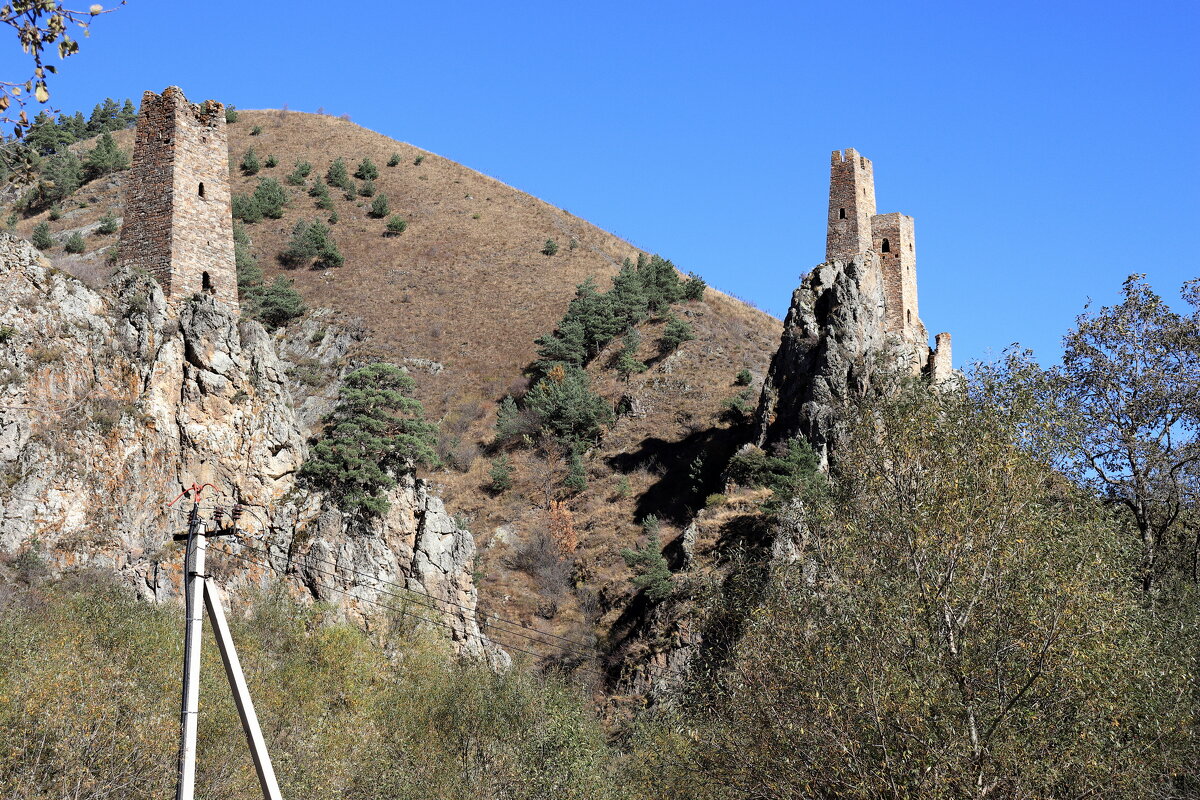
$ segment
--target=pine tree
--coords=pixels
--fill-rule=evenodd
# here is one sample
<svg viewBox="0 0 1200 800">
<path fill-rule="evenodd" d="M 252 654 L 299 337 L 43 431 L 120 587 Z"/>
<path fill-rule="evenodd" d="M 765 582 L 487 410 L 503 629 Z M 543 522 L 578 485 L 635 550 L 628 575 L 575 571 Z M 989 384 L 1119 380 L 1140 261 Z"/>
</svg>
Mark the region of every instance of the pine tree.
<svg viewBox="0 0 1200 800">
<path fill-rule="evenodd" d="M 636 354 L 641 344 L 641 335 L 636 329 L 631 329 L 623 336 L 623 345 L 615 360 L 615 367 L 625 380 L 632 374 L 643 372 L 647 369 L 647 365 L 636 358 Z"/>
<path fill-rule="evenodd" d="M 327 171 L 325 178 L 328 185 L 338 187 L 344 190 L 353 190 L 353 184 L 347 170 L 344 160 L 341 158 L 336 158 L 331 164 Z"/>
<path fill-rule="evenodd" d="M 31 242 L 37 249 L 45 251 L 52 249 L 54 245 L 54 241 L 50 233 L 50 229 L 48 223 L 43 221 L 34 226 Z"/>
<path fill-rule="evenodd" d="M 239 116 L 238 112 L 234 106 L 231 105 L 226 107 L 225 114 L 225 119 L 227 124 L 237 123 Z"/>
<path fill-rule="evenodd" d="M 306 309 L 301 297 L 293 287 L 293 281 L 283 276 L 278 276 L 272 284 L 263 291 L 255 315 L 269 330 L 284 326 L 290 321 L 302 315 Z"/>
<path fill-rule="evenodd" d="M 287 192 L 273 177 L 261 178 L 253 196 L 254 200 L 263 216 L 274 219 L 282 218 L 284 207 L 287 202 Z"/>
<path fill-rule="evenodd" d="M 371 205 L 369 215 L 375 218 L 382 218 L 388 216 L 390 209 L 389 202 L 386 194 L 379 194 L 374 197 Z"/>
<path fill-rule="evenodd" d="M 253 196 L 240 195 L 234 195 L 231 200 L 231 209 L 233 219 L 242 221 L 248 223 L 253 223 L 261 221 L 263 214 L 262 210 Z"/>
<path fill-rule="evenodd" d="M 558 244 L 552 239 L 548 238 L 545 242 L 541 251 L 545 256 L 554 256 L 558 251 Z"/>
<path fill-rule="evenodd" d="M 344 259 L 331 235 L 328 226 L 318 221 L 308 222 L 301 220 L 296 224 L 287 247 L 280 255 L 280 260 L 286 265 L 293 267 L 309 266 L 315 269 L 321 269 L 343 266 Z"/>
<path fill-rule="evenodd" d="M 587 477 L 585 468 L 581 457 L 578 452 L 572 451 L 568 457 L 568 473 L 564 483 L 565 487 L 576 493 L 584 492 L 587 488 Z"/>
<path fill-rule="evenodd" d="M 116 233 L 119 228 L 117 217 L 110 211 L 105 212 L 101 217 L 97 228 L 97 232 L 103 235 L 110 235 Z"/>
<path fill-rule="evenodd" d="M 358 195 L 365 197 L 373 197 L 376 193 L 376 186 L 372 180 L 365 180 L 360 186 L 358 190 Z"/>
<path fill-rule="evenodd" d="M 387 235 L 398 235 L 406 231 L 407 227 L 407 221 L 397 215 L 392 215 L 387 222 L 386 231 Z"/>
<path fill-rule="evenodd" d="M 260 171 L 261 165 L 253 147 L 251 147 L 244 155 L 240 163 L 240 168 L 245 175 L 255 175 Z"/>
<path fill-rule="evenodd" d="M 127 98 L 124 102 L 119 116 L 119 120 L 122 126 L 127 128 L 136 124 L 138 113 L 131 99 Z"/>
<path fill-rule="evenodd" d="M 643 522 L 643 526 L 647 533 L 646 543 L 641 547 L 634 549 L 625 548 L 620 552 L 626 563 L 636 573 L 632 582 L 636 589 L 644 590 L 650 601 L 657 602 L 670 596 L 674 589 L 674 578 L 663 555 L 657 518 L 650 514 Z"/>
<path fill-rule="evenodd" d="M 85 180 L 92 180 L 111 173 L 129 168 L 129 159 L 126 153 L 118 147 L 111 133 L 106 132 L 100 138 L 95 148 L 89 151 L 86 156 L 83 165 Z"/>
<path fill-rule="evenodd" d="M 346 377 L 335 409 L 325 418 L 325 432 L 315 443 L 301 471 L 301 477 L 313 486 L 329 493 L 345 510 L 365 516 L 382 514 L 389 507 L 383 492 L 396 485 L 396 475 L 411 469 L 414 463 L 436 464 L 438 459 L 434 451 L 435 427 L 424 421 L 422 404 L 411 397 L 415 384 L 410 376 L 391 364 L 377 363 L 358 369 Z"/>
<path fill-rule="evenodd" d="M 387 167 L 393 167 L 397 166 L 400 162 L 401 158 L 399 153 L 394 152 L 389 159 L 387 163 Z"/>
<path fill-rule="evenodd" d="M 491 461 L 489 472 L 489 488 L 492 493 L 499 494 L 509 490 L 512 486 L 512 469 L 509 456 L 506 454 L 502 454 Z"/>
<path fill-rule="evenodd" d="M 660 347 L 663 353 L 671 352 L 684 342 L 689 341 L 695 338 L 692 327 L 686 322 L 672 315 L 669 319 L 660 339 Z"/>
<path fill-rule="evenodd" d="M 78 231 L 74 231 L 67 239 L 64 245 L 64 250 L 69 253 L 76 254 L 83 253 L 87 247 L 83 235 Z"/>
<path fill-rule="evenodd" d="M 370 181 L 378 177 L 378 169 L 369 158 L 364 158 L 360 163 L 354 175 L 357 178 L 361 180 Z"/>
</svg>

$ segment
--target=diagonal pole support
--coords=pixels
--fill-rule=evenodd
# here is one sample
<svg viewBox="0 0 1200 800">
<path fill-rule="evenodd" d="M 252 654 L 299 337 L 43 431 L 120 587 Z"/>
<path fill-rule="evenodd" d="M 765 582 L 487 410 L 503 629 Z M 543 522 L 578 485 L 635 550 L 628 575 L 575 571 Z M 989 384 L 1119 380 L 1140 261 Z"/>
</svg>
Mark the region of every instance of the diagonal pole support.
<svg viewBox="0 0 1200 800">
<path fill-rule="evenodd" d="M 243 726 L 265 800 L 282 800 L 278 786 L 240 663 L 227 623 L 221 598 L 223 591 L 211 581 L 203 580 L 204 600 Z"/>
</svg>

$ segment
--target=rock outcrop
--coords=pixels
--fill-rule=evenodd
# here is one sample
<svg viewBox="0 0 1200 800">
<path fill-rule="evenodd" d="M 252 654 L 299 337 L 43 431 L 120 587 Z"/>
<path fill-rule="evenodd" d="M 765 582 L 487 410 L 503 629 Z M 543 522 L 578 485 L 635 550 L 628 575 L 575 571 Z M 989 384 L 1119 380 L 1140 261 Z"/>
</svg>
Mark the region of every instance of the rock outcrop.
<svg viewBox="0 0 1200 800">
<path fill-rule="evenodd" d="M 0 233 L 0 558 L 31 552 L 51 570 L 91 567 L 115 573 L 148 599 L 161 600 L 179 595 L 182 552 L 171 536 L 184 528 L 184 509 L 166 504 L 193 482 L 217 487 L 203 505 L 244 505 L 243 526 L 252 540 L 229 545 L 234 553 L 267 550 L 272 569 L 251 566 L 253 559 L 230 560 L 221 574 L 234 586 L 266 581 L 272 571 L 286 575 L 293 592 L 329 601 L 366 620 L 378 615 L 386 588 L 396 585 L 427 606 L 419 615 L 449 629 L 458 652 L 506 664 L 506 656 L 481 634 L 475 619 L 476 596 L 471 574 L 475 543 L 420 481 L 409 477 L 392 493 L 390 514 L 367 530 L 352 529 L 318 494 L 304 492 L 295 479 L 306 453 L 304 427 L 292 405 L 284 367 L 271 336 L 256 322 L 239 320 L 227 307 L 201 295 L 168 303 L 152 277 L 125 268 L 99 293 L 54 268 L 29 244 Z M 316 569 L 332 573 L 318 581 Z"/>
</svg>

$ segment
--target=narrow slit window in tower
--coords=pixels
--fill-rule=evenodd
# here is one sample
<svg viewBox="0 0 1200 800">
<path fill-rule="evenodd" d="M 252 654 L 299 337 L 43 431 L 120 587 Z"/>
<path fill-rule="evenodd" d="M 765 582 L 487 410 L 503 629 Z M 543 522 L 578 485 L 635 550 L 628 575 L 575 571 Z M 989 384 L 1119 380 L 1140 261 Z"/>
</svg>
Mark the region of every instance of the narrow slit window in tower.
<svg viewBox="0 0 1200 800">
<path fill-rule="evenodd" d="M 911 325 L 912 321 L 912 316 L 911 309 L 910 309 L 906 311 L 906 313 L 907 323 Z"/>
<path fill-rule="evenodd" d="M 882 243 L 881 252 L 885 253 L 890 252 L 890 244 L 888 238 L 883 238 Z"/>
<path fill-rule="evenodd" d="M 845 208 L 840 208 L 839 210 L 839 214 L 838 218 L 841 219 L 846 219 L 846 212 Z"/>
<path fill-rule="evenodd" d="M 202 290 L 207 293 L 211 294 L 215 293 L 215 287 L 214 287 L 209 273 L 206 271 L 202 273 Z"/>
<path fill-rule="evenodd" d="M 198 189 L 198 193 L 199 197 L 204 198 L 205 196 L 205 191 L 204 184 L 200 181 Z"/>
</svg>

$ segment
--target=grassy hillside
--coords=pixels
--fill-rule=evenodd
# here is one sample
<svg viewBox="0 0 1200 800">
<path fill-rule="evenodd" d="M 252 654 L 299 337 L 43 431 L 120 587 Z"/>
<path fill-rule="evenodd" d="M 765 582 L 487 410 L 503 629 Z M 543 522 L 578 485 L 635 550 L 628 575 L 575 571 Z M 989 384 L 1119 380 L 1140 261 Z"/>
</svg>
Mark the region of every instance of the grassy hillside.
<svg viewBox="0 0 1200 800">
<path fill-rule="evenodd" d="M 484 610 L 585 639 L 606 638 L 634 596 L 620 549 L 637 545 L 646 515 L 660 517 L 664 544 L 672 541 L 710 490 L 725 456 L 739 441 L 722 414 L 727 402 L 741 391 L 755 392 L 779 339 L 779 320 L 710 288 L 702 301 L 678 305 L 676 313 L 694 328 L 695 338 L 664 359 L 654 348 L 663 323 L 644 324 L 641 354 L 651 369 L 626 381 L 606 366 L 610 353 L 604 353 L 589 367 L 596 390 L 609 402 L 633 401 L 634 413 L 620 417 L 585 460 L 589 488 L 576 494 L 563 490 L 566 459 L 550 445 L 512 452 L 514 488 L 498 496 L 487 490 L 492 430 L 498 401 L 525 388 L 523 370 L 535 357 L 535 338 L 552 330 L 581 282 L 592 276 L 604 290 L 624 259 L 638 257 L 635 247 L 572 215 L 447 159 L 330 116 L 278 111 L 243 111 L 229 129 L 233 194 L 251 194 L 263 176 L 277 179 L 290 193 L 284 215 L 245 226 L 268 281 L 281 274 L 291 278 L 310 309 L 332 309 L 332 319 L 365 332 L 348 355 L 352 361 L 426 359 L 442 366 L 435 374 L 410 363 L 429 416 L 441 422 L 441 451 L 448 465 L 432 474 L 452 511 L 468 518 L 480 546 L 479 572 Z M 346 265 L 329 270 L 287 269 L 277 260 L 298 220 L 329 220 L 307 191 L 337 157 L 344 160 L 351 174 L 365 157 L 379 168 L 374 188 L 409 225 L 401 235 L 385 236 L 386 220 L 369 216 L 371 197 L 346 198 L 342 190 L 330 188 L 338 221 L 330 226 Z M 31 237 L 35 224 L 45 221 L 60 244 L 48 254 L 58 266 L 95 284 L 110 270 L 104 254 L 118 239 L 94 230 L 106 210 L 120 215 L 124 172 L 86 184 L 62 205 L 60 219 L 50 221 L 46 210 L 17 222 L 17 235 Z M 525 558 L 549 525 L 569 525 L 580 545 L 564 558 Z M 263 165 L 271 155 L 277 163 L 249 176 L 238 165 L 251 146 Z M 73 231 L 85 232 L 86 252 L 67 255 L 60 243 Z M 285 178 L 300 160 L 313 165 L 304 186 L 287 185 Z M 734 376 L 746 368 L 756 377 L 750 389 L 735 385 Z M 132 150 L 132 129 L 115 133 L 120 146 Z M 542 253 L 547 238 L 559 245 L 553 257 Z M 299 380 L 297 393 L 320 389 Z"/>
</svg>

